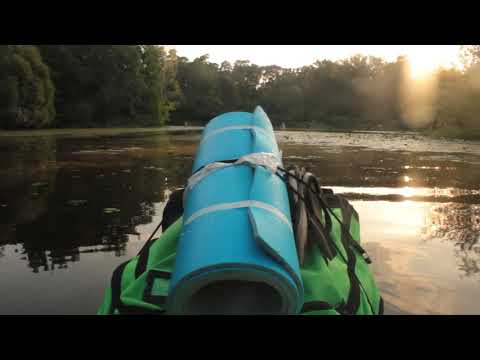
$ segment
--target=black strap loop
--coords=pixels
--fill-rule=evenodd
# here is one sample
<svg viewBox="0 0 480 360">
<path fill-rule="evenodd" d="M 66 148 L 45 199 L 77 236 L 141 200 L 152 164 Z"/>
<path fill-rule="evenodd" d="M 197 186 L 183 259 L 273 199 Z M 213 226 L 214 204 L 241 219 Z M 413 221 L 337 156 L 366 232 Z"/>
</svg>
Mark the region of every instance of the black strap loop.
<svg viewBox="0 0 480 360">
<path fill-rule="evenodd" d="M 165 309 L 159 310 L 150 310 L 139 307 L 124 304 L 121 299 L 121 284 L 123 272 L 129 261 L 126 261 L 116 268 L 112 276 L 111 283 L 111 305 L 108 314 L 113 315 L 116 309 L 121 315 L 140 315 L 138 314 L 162 315 L 165 313 Z M 147 279 L 147 287 L 145 290 L 145 294 L 150 293 L 147 301 L 162 306 L 165 302 L 166 296 L 151 296 L 151 291 L 153 284 L 153 280 L 156 278 L 170 279 L 171 275 L 170 273 L 156 270 L 151 270 Z"/>
<path fill-rule="evenodd" d="M 304 304 L 301 310 L 301 314 L 302 313 L 325 310 L 330 310 L 334 309 L 329 303 L 322 301 L 314 301 L 305 303 Z"/>
<path fill-rule="evenodd" d="M 123 272 L 125 268 L 129 261 L 127 261 L 118 266 L 115 270 L 112 276 L 111 281 L 111 301 L 110 314 L 113 314 L 115 310 L 119 310 L 123 305 L 121 298 L 121 283 Z"/>
<path fill-rule="evenodd" d="M 146 270 L 148 262 L 149 254 L 150 247 L 151 247 L 154 241 L 150 239 L 145 245 L 143 249 L 141 250 L 135 270 L 135 277 L 136 279 L 142 275 Z"/>
<path fill-rule="evenodd" d="M 321 301 L 313 301 L 305 303 L 304 304 L 301 310 L 301 314 L 310 312 L 319 311 L 329 310 L 333 310 L 340 314 L 341 315 L 352 315 L 349 311 L 344 302 L 342 302 L 337 306 L 335 307 L 328 303 L 329 302 Z"/>
<path fill-rule="evenodd" d="M 162 221 L 158 224 L 156 228 L 152 233 L 138 254 L 139 258 L 135 271 L 135 278 L 137 278 L 143 274 L 146 270 L 148 262 L 150 246 L 158 239 L 153 239 L 153 237 L 157 232 L 162 225 L 165 228 L 167 228 L 179 218 L 183 213 L 183 205 L 182 200 L 185 188 L 181 188 L 174 191 L 170 196 L 165 207 L 163 212 Z"/>
<path fill-rule="evenodd" d="M 147 284 L 145 288 L 143 297 L 144 301 L 163 307 L 165 306 L 168 294 L 162 295 L 153 295 L 152 292 L 154 281 L 158 279 L 170 280 L 171 276 L 170 272 L 163 271 L 155 269 L 151 269 L 148 273 L 146 281 Z"/>
</svg>

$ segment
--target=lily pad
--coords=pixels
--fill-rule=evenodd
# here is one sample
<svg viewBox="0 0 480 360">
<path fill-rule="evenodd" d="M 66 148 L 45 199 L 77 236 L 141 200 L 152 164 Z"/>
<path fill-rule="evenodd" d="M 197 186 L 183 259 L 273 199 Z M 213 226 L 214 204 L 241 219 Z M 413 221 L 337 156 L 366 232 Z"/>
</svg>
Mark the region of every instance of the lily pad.
<svg viewBox="0 0 480 360">
<path fill-rule="evenodd" d="M 47 186 L 48 184 L 44 182 L 36 182 L 31 185 L 34 187 L 36 187 Z"/>
<path fill-rule="evenodd" d="M 147 170 L 159 171 L 163 171 L 164 169 L 159 167 L 151 166 L 147 166 L 143 168 Z"/>
<path fill-rule="evenodd" d="M 103 210 L 105 214 L 110 214 L 119 213 L 120 211 L 120 209 L 114 208 L 106 208 Z"/>
<path fill-rule="evenodd" d="M 68 204 L 74 206 L 79 206 L 84 205 L 89 201 L 85 200 L 72 200 L 68 201 Z"/>
</svg>

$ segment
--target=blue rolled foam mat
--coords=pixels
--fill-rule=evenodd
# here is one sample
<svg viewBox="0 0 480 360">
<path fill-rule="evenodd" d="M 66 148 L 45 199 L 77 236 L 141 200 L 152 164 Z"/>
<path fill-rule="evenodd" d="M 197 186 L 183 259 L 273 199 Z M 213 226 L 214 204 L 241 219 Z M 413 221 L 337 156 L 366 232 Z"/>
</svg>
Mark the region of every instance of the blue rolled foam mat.
<svg viewBox="0 0 480 360">
<path fill-rule="evenodd" d="M 267 116 L 259 106 L 254 113 L 239 112 L 227 113 L 219 116 L 211 120 L 204 129 L 202 139 L 197 152 L 193 168 L 193 172 L 210 163 L 217 161 L 235 160 L 250 153 L 266 152 L 275 154 L 280 159 L 280 154 L 271 123 Z M 227 130 L 236 128 L 238 130 Z"/>
<path fill-rule="evenodd" d="M 303 287 L 292 228 L 290 211 L 286 186 L 281 178 L 264 167 L 239 164 L 220 168 L 209 173 L 186 192 L 184 203 L 184 222 L 178 245 L 167 304 L 167 311 L 172 314 L 297 314 L 303 305 Z M 257 108 L 254 113 L 228 113 L 213 119 L 205 128 L 195 161 L 193 173 L 211 163 L 226 160 L 234 160 L 251 153 L 266 152 L 273 153 L 281 164 L 281 158 L 270 121 L 261 108 Z"/>
</svg>

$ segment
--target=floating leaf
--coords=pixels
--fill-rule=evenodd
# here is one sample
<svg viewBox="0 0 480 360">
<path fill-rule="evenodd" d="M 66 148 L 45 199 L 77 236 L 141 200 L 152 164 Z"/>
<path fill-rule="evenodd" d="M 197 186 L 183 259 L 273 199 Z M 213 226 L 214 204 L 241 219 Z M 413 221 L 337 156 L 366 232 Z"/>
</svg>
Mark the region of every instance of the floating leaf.
<svg viewBox="0 0 480 360">
<path fill-rule="evenodd" d="M 47 186 L 48 184 L 44 182 L 35 182 L 37 183 L 33 183 L 32 186 L 34 187 Z"/>
<path fill-rule="evenodd" d="M 74 206 L 78 206 L 86 204 L 89 201 L 85 200 L 72 200 L 68 201 L 68 204 Z"/>
<path fill-rule="evenodd" d="M 159 167 L 151 166 L 147 166 L 143 168 L 147 170 L 159 171 L 163 171 L 164 169 Z"/>
<path fill-rule="evenodd" d="M 105 208 L 104 211 L 104 213 L 109 214 L 119 213 L 120 211 L 120 209 L 114 208 Z"/>
</svg>

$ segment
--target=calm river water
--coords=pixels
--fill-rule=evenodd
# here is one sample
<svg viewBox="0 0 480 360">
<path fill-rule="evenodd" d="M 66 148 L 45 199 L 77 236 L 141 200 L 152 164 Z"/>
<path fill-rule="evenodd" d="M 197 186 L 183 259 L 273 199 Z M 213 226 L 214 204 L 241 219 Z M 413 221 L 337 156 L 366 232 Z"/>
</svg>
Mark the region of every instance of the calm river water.
<svg viewBox="0 0 480 360">
<path fill-rule="evenodd" d="M 102 300 L 104 291 L 115 267 L 137 253 L 161 218 L 164 204 L 170 192 L 184 184 L 190 173 L 194 154 L 200 138 L 200 131 L 165 130 L 116 134 L 110 131 L 72 131 L 68 135 L 61 132 L 21 133 L 0 133 L 0 290 L 0 314 L 94 314 Z M 414 134 L 389 132 L 349 133 L 297 132 L 279 131 L 277 135 L 286 165 L 297 163 L 308 167 L 319 176 L 323 184 L 350 199 L 360 215 L 362 242 L 373 260 L 373 270 L 384 300 L 386 314 L 480 314 L 480 143 L 429 139 Z"/>
</svg>

